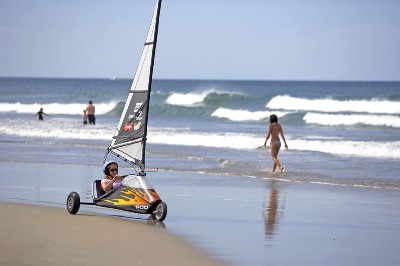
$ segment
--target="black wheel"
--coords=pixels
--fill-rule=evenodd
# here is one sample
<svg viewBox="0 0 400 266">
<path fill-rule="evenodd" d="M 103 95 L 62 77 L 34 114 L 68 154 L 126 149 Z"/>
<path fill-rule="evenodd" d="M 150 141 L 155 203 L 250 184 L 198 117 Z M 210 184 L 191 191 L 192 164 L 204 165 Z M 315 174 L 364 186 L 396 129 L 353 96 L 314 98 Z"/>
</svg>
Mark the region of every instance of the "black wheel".
<svg viewBox="0 0 400 266">
<path fill-rule="evenodd" d="M 71 214 L 75 214 L 79 211 L 80 205 L 80 198 L 78 193 L 76 192 L 72 192 L 68 195 L 66 204 L 68 212 Z"/>
<path fill-rule="evenodd" d="M 161 201 L 157 206 L 154 212 L 153 213 L 153 217 L 158 221 L 162 221 L 166 218 L 167 214 L 167 204 L 165 202 Z"/>
</svg>

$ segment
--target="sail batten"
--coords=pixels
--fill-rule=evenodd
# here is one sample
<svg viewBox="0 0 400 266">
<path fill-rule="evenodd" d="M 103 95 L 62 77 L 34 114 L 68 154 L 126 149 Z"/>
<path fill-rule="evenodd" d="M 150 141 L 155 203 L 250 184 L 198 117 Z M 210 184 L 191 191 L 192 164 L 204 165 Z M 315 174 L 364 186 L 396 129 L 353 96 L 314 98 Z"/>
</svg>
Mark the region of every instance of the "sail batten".
<svg viewBox="0 0 400 266">
<path fill-rule="evenodd" d="M 146 92 L 149 90 L 145 89 L 147 90 L 131 90 L 129 91 L 130 93 L 133 92 L 131 93 L 136 92 Z"/>
<path fill-rule="evenodd" d="M 147 130 L 150 96 L 154 62 L 158 30 L 159 18 L 161 7 L 161 0 L 157 0 L 157 2 L 139 63 L 119 122 L 118 126 L 112 139 L 111 145 L 109 146 L 108 151 L 123 158 L 130 163 L 139 167 L 144 171 L 145 167 L 145 154 Z"/>
<path fill-rule="evenodd" d="M 131 141 L 124 143 L 113 146 L 113 150 L 114 149 L 121 147 L 126 146 L 133 144 L 139 143 L 143 141 L 143 138 L 138 138 L 140 139 L 137 139 L 133 141 Z"/>
</svg>

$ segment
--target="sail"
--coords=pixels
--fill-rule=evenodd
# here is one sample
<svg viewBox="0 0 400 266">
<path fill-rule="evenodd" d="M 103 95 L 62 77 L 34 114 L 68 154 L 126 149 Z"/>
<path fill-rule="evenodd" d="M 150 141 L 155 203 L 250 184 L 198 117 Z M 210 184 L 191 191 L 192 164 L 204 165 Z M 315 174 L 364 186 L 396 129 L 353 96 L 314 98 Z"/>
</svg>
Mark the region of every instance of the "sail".
<svg viewBox="0 0 400 266">
<path fill-rule="evenodd" d="M 153 67 L 156 47 L 158 28 L 159 17 L 161 6 L 161 0 L 157 0 L 150 27 L 138 67 L 123 111 L 117 128 L 114 134 L 112 142 L 107 150 L 128 162 L 139 167 L 144 171 L 145 165 L 145 148 L 146 144 L 147 128 L 149 105 L 152 80 Z"/>
</svg>

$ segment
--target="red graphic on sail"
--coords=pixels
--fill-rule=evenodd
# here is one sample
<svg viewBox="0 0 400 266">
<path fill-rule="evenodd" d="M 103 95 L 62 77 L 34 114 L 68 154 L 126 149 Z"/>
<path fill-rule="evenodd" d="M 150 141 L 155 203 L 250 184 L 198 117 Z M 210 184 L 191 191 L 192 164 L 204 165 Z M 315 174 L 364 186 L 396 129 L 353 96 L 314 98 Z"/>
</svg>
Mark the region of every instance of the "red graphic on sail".
<svg viewBox="0 0 400 266">
<path fill-rule="evenodd" d="M 128 131 L 132 130 L 134 124 L 132 123 L 127 123 L 126 125 L 125 123 L 124 130 L 124 131 Z"/>
</svg>

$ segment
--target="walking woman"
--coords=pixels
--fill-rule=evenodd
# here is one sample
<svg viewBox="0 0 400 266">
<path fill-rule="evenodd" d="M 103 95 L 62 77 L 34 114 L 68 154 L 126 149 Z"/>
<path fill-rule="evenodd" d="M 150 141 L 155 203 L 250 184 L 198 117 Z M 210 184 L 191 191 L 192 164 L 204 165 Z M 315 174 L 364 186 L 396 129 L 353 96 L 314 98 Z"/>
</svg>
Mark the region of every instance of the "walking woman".
<svg viewBox="0 0 400 266">
<path fill-rule="evenodd" d="M 288 149 L 288 146 L 285 139 L 284 135 L 283 130 L 280 124 L 278 124 L 278 118 L 275 114 L 271 114 L 273 115 L 270 115 L 270 123 L 268 133 L 265 140 L 264 147 L 266 147 L 267 141 L 271 136 L 270 149 L 271 153 L 271 157 L 273 162 L 272 172 L 275 172 L 277 166 L 282 174 L 284 172 L 284 168 L 280 163 L 277 157 L 281 146 L 281 142 L 279 136 L 280 134 L 285 144 L 285 148 Z"/>
</svg>

